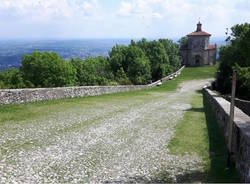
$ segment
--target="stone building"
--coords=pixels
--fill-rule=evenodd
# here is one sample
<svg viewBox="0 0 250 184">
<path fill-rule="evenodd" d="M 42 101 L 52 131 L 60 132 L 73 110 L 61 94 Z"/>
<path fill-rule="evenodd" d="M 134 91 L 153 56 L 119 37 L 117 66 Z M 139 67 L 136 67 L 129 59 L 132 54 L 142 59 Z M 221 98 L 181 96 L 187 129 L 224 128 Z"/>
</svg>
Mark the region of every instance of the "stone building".
<svg viewBox="0 0 250 184">
<path fill-rule="evenodd" d="M 204 31 L 202 31 L 202 23 L 198 22 L 196 31 L 191 33 L 187 35 L 187 43 L 182 45 L 181 44 L 180 51 L 182 58 L 182 64 L 188 66 L 196 66 L 211 65 L 216 63 L 216 59 L 217 45 L 211 45 L 210 46 L 209 41 L 211 34 L 208 33 Z"/>
</svg>

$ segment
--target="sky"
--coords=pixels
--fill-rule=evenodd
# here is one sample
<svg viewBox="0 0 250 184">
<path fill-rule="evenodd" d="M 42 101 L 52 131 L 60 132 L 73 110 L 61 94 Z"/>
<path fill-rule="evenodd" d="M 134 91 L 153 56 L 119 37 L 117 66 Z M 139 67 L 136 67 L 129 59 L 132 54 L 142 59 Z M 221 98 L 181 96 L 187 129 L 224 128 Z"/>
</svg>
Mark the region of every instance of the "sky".
<svg viewBox="0 0 250 184">
<path fill-rule="evenodd" d="M 225 37 L 225 30 L 236 24 L 250 22 L 250 0 L 0 0 L 0 39 L 76 39 L 87 38 L 91 39 L 108 38 L 179 38 L 195 30 L 199 18 L 203 25 L 203 30 L 210 33 L 215 37 Z"/>
</svg>

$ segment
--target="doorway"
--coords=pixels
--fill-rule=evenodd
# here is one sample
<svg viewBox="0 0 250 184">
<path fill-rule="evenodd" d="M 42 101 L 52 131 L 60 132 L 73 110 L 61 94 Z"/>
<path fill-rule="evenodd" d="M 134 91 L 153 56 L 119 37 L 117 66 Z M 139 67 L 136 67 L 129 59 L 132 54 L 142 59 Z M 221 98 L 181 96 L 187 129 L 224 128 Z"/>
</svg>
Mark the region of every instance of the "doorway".
<svg viewBox="0 0 250 184">
<path fill-rule="evenodd" d="M 202 61 L 202 59 L 200 55 L 196 55 L 195 58 L 195 64 L 196 66 L 200 66 Z"/>
</svg>

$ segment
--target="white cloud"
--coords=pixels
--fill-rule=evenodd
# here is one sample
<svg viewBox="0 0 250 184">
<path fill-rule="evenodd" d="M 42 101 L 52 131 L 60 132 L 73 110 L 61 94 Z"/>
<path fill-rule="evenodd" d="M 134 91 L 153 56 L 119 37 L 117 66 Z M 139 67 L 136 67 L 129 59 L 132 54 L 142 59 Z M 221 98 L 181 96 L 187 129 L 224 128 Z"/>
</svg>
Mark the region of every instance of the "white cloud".
<svg viewBox="0 0 250 184">
<path fill-rule="evenodd" d="M 164 17 L 159 13 L 158 12 L 154 12 L 153 14 L 152 12 L 152 17 L 161 19 L 162 18 Z"/>
<path fill-rule="evenodd" d="M 0 0 L 0 37 L 17 37 L 34 35 L 34 37 L 58 37 L 129 37 L 180 37 L 194 30 L 197 22 L 200 16 L 204 30 L 216 36 L 223 36 L 225 32 L 225 28 L 233 26 L 234 24 L 248 22 L 250 21 L 250 0 L 157 0 L 66 0 Z"/>
<path fill-rule="evenodd" d="M 128 2 L 122 1 L 120 6 L 121 6 L 119 11 L 118 14 L 122 16 L 128 16 L 132 15 L 133 8 L 132 3 Z"/>
<path fill-rule="evenodd" d="M 75 0 L 0 0 L 0 18 L 5 17 L 6 13 L 7 15 L 16 19 L 26 20 L 45 21 L 56 19 L 58 20 L 62 19 L 83 18 L 90 16 L 95 16 L 98 14 L 97 7 L 98 9 L 98 4 L 97 0 L 85 0 L 81 1 Z"/>
<path fill-rule="evenodd" d="M 129 17 L 136 17 L 149 19 L 154 18 L 161 18 L 163 17 L 160 12 L 157 12 L 158 9 L 154 6 L 158 4 L 163 0 L 141 0 L 123 1 L 125 0 L 121 1 L 120 8 L 118 12 L 119 17 L 120 16 Z"/>
</svg>

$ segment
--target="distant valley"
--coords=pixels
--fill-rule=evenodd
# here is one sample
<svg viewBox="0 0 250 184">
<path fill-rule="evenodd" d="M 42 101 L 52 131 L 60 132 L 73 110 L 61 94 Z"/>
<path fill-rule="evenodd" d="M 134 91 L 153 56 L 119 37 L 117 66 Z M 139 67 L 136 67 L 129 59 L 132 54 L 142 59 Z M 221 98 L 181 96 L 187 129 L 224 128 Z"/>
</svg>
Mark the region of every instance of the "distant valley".
<svg viewBox="0 0 250 184">
<path fill-rule="evenodd" d="M 85 39 L 83 40 L 37 40 L 39 41 L 33 40 L 16 40 L 0 41 L 0 70 L 4 70 L 8 68 L 15 67 L 15 68 L 20 66 L 22 57 L 26 54 L 30 54 L 34 51 L 46 51 L 55 52 L 65 59 L 75 58 L 78 57 L 83 59 L 88 57 L 101 56 L 107 56 L 112 47 L 117 44 L 121 44 L 126 45 L 130 43 L 130 39 Z M 223 39 L 212 39 L 211 42 L 213 43 L 217 43 L 218 47 L 225 43 L 224 42 Z M 178 41 L 175 38 L 174 41 Z"/>
</svg>

